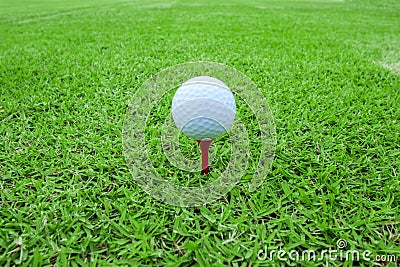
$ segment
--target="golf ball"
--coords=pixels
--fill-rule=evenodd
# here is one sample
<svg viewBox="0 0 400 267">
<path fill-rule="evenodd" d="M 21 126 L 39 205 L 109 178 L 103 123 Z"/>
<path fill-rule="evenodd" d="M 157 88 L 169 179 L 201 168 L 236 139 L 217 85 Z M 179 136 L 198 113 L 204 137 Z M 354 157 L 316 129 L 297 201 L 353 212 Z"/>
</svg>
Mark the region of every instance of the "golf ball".
<svg viewBox="0 0 400 267">
<path fill-rule="evenodd" d="M 214 139 L 226 132 L 232 124 L 234 120 L 236 112 L 236 104 L 232 93 L 225 83 L 215 78 L 207 76 L 200 76 L 188 80 L 179 87 L 174 96 L 172 102 L 172 115 L 175 123 L 180 130 L 188 137 L 198 140 Z"/>
</svg>

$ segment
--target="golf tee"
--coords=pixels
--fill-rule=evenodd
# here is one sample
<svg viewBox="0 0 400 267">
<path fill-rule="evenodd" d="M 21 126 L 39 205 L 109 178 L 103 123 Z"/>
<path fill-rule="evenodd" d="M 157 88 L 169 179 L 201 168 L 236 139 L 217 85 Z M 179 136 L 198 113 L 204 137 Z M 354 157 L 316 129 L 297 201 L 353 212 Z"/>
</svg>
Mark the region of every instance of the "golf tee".
<svg viewBox="0 0 400 267">
<path fill-rule="evenodd" d="M 199 144 L 202 156 L 202 169 L 201 173 L 206 175 L 209 173 L 208 158 L 209 152 L 209 148 L 212 142 L 212 140 L 197 140 L 198 144 Z"/>
</svg>

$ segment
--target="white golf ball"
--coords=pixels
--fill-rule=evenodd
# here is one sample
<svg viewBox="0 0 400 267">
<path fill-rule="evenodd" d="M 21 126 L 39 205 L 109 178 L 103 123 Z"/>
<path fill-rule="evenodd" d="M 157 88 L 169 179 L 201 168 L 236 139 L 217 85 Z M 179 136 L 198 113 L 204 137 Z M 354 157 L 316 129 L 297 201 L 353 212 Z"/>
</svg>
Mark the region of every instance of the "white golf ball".
<svg viewBox="0 0 400 267">
<path fill-rule="evenodd" d="M 172 102 L 172 115 L 175 123 L 180 130 L 188 137 L 198 140 L 214 139 L 226 132 L 232 124 L 234 120 L 236 112 L 236 104 L 232 93 L 228 87 L 221 81 L 215 78 L 207 76 L 200 76 L 188 80 L 179 87 L 174 96 Z"/>
</svg>

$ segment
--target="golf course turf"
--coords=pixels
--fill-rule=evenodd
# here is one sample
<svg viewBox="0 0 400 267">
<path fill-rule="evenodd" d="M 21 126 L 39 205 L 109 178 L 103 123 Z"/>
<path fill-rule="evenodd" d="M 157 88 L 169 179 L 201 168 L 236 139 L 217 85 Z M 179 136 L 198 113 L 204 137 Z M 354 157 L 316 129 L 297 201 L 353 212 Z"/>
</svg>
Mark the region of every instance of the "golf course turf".
<svg viewBox="0 0 400 267">
<path fill-rule="evenodd" d="M 368 266 L 385 263 L 378 256 L 387 255 L 386 266 L 395 266 L 400 257 L 400 70 L 400 2 L 396 0 L 281 0 L 191 1 L 187 0 L 137 1 L 90 0 L 86 1 L 1 0 L 0 5 L 0 266 L 278 266 Z M 127 165 L 123 153 L 122 130 L 128 103 L 142 84 L 165 68 L 188 62 L 217 62 L 237 69 L 254 82 L 263 93 L 274 117 L 277 143 L 274 162 L 262 185 L 255 192 L 249 192 L 246 183 L 254 174 L 260 144 L 257 122 L 248 107 L 252 100 L 236 97 L 237 113 L 249 131 L 251 153 L 247 170 L 240 183 L 219 200 L 200 207 L 177 207 L 158 202 L 139 187 Z M 217 153 L 209 176 L 184 172 L 169 163 L 160 144 L 160 127 L 170 112 L 173 90 L 153 109 L 146 124 L 147 150 L 154 168 L 171 182 L 183 186 L 201 186 L 216 178 L 212 170 L 225 170 L 231 151 L 227 134 L 214 142 Z M 309 261 L 261 257 L 273 250 L 292 251 L 314 251 L 319 255 L 329 249 L 341 251 L 359 251 L 360 259 L 328 258 Z M 182 153 L 192 159 L 200 156 L 196 141 L 180 136 Z M 361 258 L 364 251 L 372 252 L 368 260 Z M 346 246 L 338 248 L 340 242 Z"/>
</svg>

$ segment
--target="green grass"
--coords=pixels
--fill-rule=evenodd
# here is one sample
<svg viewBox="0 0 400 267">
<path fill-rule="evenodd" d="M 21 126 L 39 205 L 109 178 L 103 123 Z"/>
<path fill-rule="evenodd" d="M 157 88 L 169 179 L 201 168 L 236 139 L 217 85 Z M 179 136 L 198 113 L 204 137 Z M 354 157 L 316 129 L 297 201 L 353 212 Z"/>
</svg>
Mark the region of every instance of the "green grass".
<svg viewBox="0 0 400 267">
<path fill-rule="evenodd" d="M 349 243 L 346 249 L 369 250 L 374 254 L 399 254 L 400 194 L 399 176 L 400 170 L 400 79 L 397 71 L 400 60 L 400 4 L 397 0 L 367 1 L 201 1 L 109 1 L 27 1 L 2 0 L 0 7 L 0 265 L 45 266 L 111 265 L 212 266 L 271 266 L 271 262 L 257 260 L 257 252 L 266 246 L 270 249 L 322 250 L 336 247 L 336 240 L 344 239 Z M 157 202 L 137 186 L 125 163 L 122 151 L 122 127 L 127 104 L 137 89 L 152 75 L 165 68 L 189 61 L 211 61 L 226 64 L 244 73 L 261 88 L 274 115 L 277 133 L 276 159 L 262 187 L 250 194 L 242 183 L 218 202 L 196 208 L 177 208 Z M 371 266 L 372 262 L 345 262 L 329 260 L 329 266 Z M 303 266 L 320 266 L 326 262 L 290 262 Z M 164 157 L 153 145 L 153 160 Z M 179 182 L 197 185 L 203 182 L 193 179 Z M 167 104 L 160 112 L 161 118 L 169 112 Z M 226 163 L 222 160 L 213 167 L 222 169 Z M 290 264 L 274 259 L 276 265 Z M 249 117 L 247 125 L 254 125 Z M 197 152 L 188 148 L 188 154 Z"/>
</svg>

